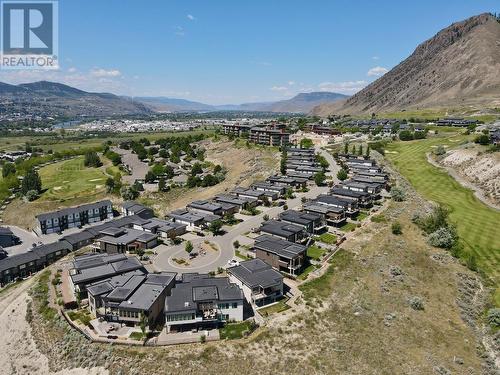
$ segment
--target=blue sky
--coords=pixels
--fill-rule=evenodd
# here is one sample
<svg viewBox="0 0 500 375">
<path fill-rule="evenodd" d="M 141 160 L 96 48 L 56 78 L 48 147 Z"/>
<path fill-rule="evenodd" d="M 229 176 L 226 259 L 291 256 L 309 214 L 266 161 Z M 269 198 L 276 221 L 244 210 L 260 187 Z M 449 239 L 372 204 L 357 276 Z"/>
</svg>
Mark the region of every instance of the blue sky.
<svg viewBox="0 0 500 375">
<path fill-rule="evenodd" d="M 59 0 L 59 42 L 60 70 L 56 72 L 36 71 L 0 72 L 0 80 L 15 83 L 44 79 L 66 83 L 85 90 L 110 92 L 128 95 L 177 97 L 217 104 L 277 100 L 290 97 L 299 92 L 316 91 L 332 91 L 352 94 L 406 58 L 418 44 L 452 23 L 483 12 L 500 11 L 497 1 L 448 0 L 398 1 L 311 1 L 280 0 L 224 1 L 156 0 L 140 1 L 118 0 Z"/>
</svg>

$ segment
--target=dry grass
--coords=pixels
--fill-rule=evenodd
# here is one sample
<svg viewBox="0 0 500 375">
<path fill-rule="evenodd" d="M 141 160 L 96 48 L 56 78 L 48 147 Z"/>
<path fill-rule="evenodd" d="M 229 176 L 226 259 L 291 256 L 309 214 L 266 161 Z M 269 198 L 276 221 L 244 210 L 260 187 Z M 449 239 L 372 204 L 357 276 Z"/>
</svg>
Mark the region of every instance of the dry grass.
<svg viewBox="0 0 500 375">
<path fill-rule="evenodd" d="M 253 146 L 249 148 L 243 145 L 240 146 L 230 141 L 222 141 L 218 142 L 208 141 L 203 141 L 200 145 L 207 150 L 206 159 L 215 164 L 219 164 L 226 168 L 228 172 L 224 181 L 214 186 L 210 187 L 187 189 L 189 188 L 177 188 L 165 193 L 146 193 L 141 200 L 154 208 L 155 212 L 162 216 L 172 210 L 184 207 L 189 203 L 197 199 L 207 199 L 230 190 L 239 185 L 243 186 L 247 186 L 256 181 L 264 179 L 273 173 L 277 172 L 279 165 L 279 158 L 278 153 L 273 150 Z"/>
</svg>

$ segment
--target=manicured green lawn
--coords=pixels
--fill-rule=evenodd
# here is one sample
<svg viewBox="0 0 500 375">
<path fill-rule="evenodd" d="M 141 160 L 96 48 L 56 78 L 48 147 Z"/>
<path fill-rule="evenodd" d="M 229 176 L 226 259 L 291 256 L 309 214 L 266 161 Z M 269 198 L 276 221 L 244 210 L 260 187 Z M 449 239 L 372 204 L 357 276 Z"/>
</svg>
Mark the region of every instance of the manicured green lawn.
<svg viewBox="0 0 500 375">
<path fill-rule="evenodd" d="M 318 240 L 324 243 L 329 244 L 335 244 L 337 240 L 337 237 L 333 234 L 326 232 L 327 233 L 322 233 L 322 234 L 318 236 Z"/>
<path fill-rule="evenodd" d="M 252 329 L 252 322 L 248 321 L 237 323 L 230 323 L 226 324 L 223 328 L 219 329 L 220 337 L 222 339 L 238 339 L 243 337 L 245 332 L 251 333 Z"/>
<path fill-rule="evenodd" d="M 251 259 L 240 252 L 240 251 L 236 249 L 235 252 L 235 256 L 243 260 L 246 260 Z"/>
<path fill-rule="evenodd" d="M 356 228 L 356 224 L 349 222 L 338 228 L 341 230 L 345 232 L 349 232 Z"/>
<path fill-rule="evenodd" d="M 83 164 L 83 156 L 73 159 L 60 162 L 41 168 L 39 172 L 41 178 L 44 191 L 39 200 L 51 200 L 63 201 L 77 198 L 88 197 L 93 197 L 105 192 L 105 184 L 107 177 L 100 168 L 86 168 Z"/>
<path fill-rule="evenodd" d="M 369 213 L 365 211 L 360 211 L 356 218 L 356 221 L 362 221 L 368 217 Z"/>
<path fill-rule="evenodd" d="M 283 298 L 275 304 L 271 306 L 262 308 L 258 310 L 261 315 L 263 316 L 267 316 L 271 314 L 279 313 L 287 310 L 291 307 L 285 303 L 288 301 L 288 298 Z"/>
<path fill-rule="evenodd" d="M 315 266 L 314 265 L 310 265 L 304 269 L 301 274 L 300 273 L 297 277 L 298 280 L 306 280 L 309 274 L 310 273 L 315 270 Z"/>
<path fill-rule="evenodd" d="M 467 253 L 475 255 L 479 267 L 493 282 L 497 287 L 495 295 L 496 305 L 500 305 L 500 290 L 498 286 L 500 281 L 500 213 L 484 204 L 476 198 L 471 190 L 466 188 L 461 185 L 445 171 L 433 166 L 427 161 L 426 154 L 434 149 L 438 145 L 446 145 L 452 147 L 465 140 L 467 136 L 447 134 L 442 133 L 437 137 L 424 140 L 405 142 L 396 142 L 388 145 L 386 156 L 395 166 L 425 198 L 445 206 L 450 210 L 450 219 L 457 227 L 458 233 Z"/>
<path fill-rule="evenodd" d="M 325 253 L 325 249 L 323 249 L 315 245 L 311 245 L 307 250 L 307 256 L 311 258 L 316 260 L 321 258 L 321 256 Z"/>
</svg>

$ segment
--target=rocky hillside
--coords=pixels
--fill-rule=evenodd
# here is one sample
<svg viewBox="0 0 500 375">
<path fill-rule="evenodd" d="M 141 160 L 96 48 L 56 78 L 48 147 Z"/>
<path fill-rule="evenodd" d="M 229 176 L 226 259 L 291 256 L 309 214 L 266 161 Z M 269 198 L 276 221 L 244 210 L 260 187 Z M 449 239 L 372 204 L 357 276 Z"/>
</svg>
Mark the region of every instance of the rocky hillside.
<svg viewBox="0 0 500 375">
<path fill-rule="evenodd" d="M 333 105 L 323 105 L 314 109 L 313 114 L 326 115 L 333 113 L 365 113 L 400 110 L 409 108 L 456 107 L 464 105 L 483 106 L 500 106 L 500 22 L 490 14 L 482 14 L 454 24 L 438 32 L 435 36 L 419 45 L 411 55 L 387 73 L 347 100 Z"/>
<path fill-rule="evenodd" d="M 108 93 L 92 93 L 80 90 L 73 87 L 58 83 L 42 81 L 18 85 L 12 85 L 4 83 L 0 83 L 0 111 L 4 113 L 20 113 L 45 116 L 108 116 L 116 114 L 142 114 L 151 112 L 151 110 L 143 104 L 133 100 Z"/>
</svg>

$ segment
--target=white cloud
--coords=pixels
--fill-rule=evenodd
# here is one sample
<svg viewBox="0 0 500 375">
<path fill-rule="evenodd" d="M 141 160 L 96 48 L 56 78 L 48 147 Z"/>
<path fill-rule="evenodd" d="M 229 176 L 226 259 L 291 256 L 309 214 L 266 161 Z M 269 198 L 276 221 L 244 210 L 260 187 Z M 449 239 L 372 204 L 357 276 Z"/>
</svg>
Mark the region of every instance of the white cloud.
<svg viewBox="0 0 500 375">
<path fill-rule="evenodd" d="M 174 34 L 178 36 L 185 36 L 185 33 L 184 28 L 180 26 L 176 26 L 175 28 L 174 26 Z"/>
<path fill-rule="evenodd" d="M 325 91 L 341 93 L 346 94 L 351 94 L 355 93 L 365 87 L 369 83 L 364 80 L 359 80 L 357 81 L 333 82 L 324 82 L 319 84 L 318 87 L 320 91 Z"/>
<path fill-rule="evenodd" d="M 280 92 L 287 91 L 289 88 L 285 86 L 274 86 L 269 89 L 272 91 L 276 91 Z"/>
<path fill-rule="evenodd" d="M 289 80 L 288 85 L 291 86 L 295 85 L 295 82 L 294 81 L 290 81 Z"/>
<path fill-rule="evenodd" d="M 74 73 L 78 70 L 74 67 L 70 67 L 68 70 L 69 73 Z"/>
<path fill-rule="evenodd" d="M 121 72 L 119 70 L 115 69 L 107 70 L 100 68 L 96 68 L 92 70 L 91 70 L 90 74 L 95 77 L 99 77 L 97 78 L 104 77 L 117 77 L 121 76 Z"/>
<path fill-rule="evenodd" d="M 373 56 L 372 59 L 374 60 L 378 60 L 381 58 L 378 56 Z"/>
<path fill-rule="evenodd" d="M 187 14 L 187 18 L 192 21 L 196 20 L 196 19 L 193 15 L 189 14 Z"/>
<path fill-rule="evenodd" d="M 389 71 L 387 68 L 377 66 L 368 70 L 367 75 L 370 76 L 381 76 Z"/>
</svg>

